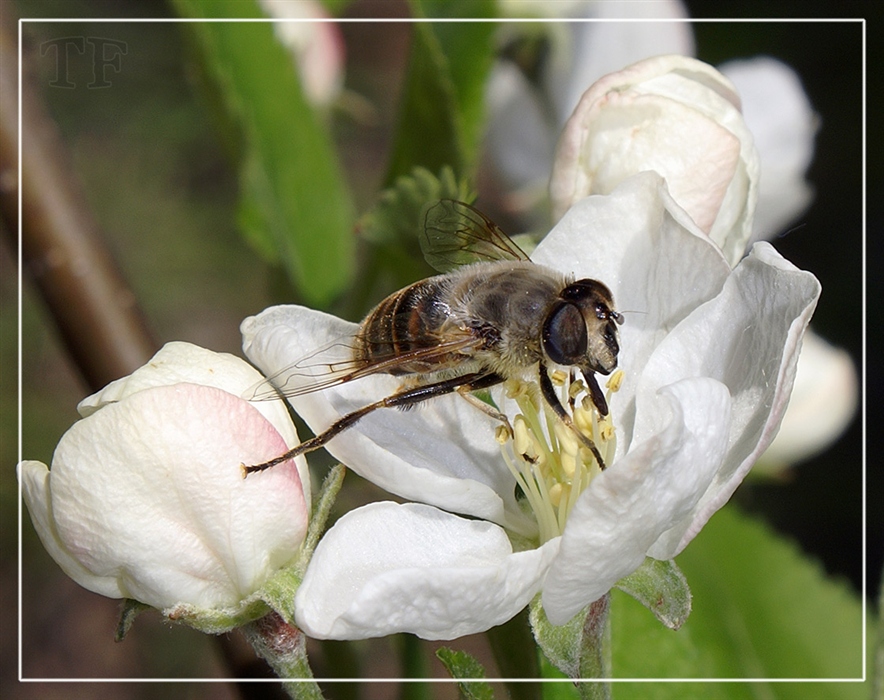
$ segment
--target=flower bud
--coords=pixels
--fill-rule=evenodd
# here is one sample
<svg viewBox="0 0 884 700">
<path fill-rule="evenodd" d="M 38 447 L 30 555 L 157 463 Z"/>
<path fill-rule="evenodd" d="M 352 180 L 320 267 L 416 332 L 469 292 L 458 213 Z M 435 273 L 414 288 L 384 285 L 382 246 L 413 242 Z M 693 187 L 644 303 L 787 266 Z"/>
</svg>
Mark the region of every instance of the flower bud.
<svg viewBox="0 0 884 700">
<path fill-rule="evenodd" d="M 609 194 L 622 182 L 638 172 L 654 170 L 665 178 L 670 194 L 708 236 L 719 246 L 732 266 L 742 258 L 749 240 L 757 197 L 759 162 L 752 138 L 740 112 L 740 100 L 733 86 L 721 73 L 703 62 L 683 56 L 671 55 L 648 59 L 600 79 L 585 92 L 566 125 L 560 139 L 550 185 L 554 218 L 558 220 L 575 202 L 591 194 Z"/>
<path fill-rule="evenodd" d="M 199 611 L 234 616 L 255 600 L 248 600 L 273 574 L 295 558 L 307 530 L 308 508 L 303 487 L 308 475 L 292 462 L 243 480 L 240 463 L 258 463 L 283 453 L 298 437 L 281 401 L 251 404 L 240 396 L 262 376 L 242 360 L 184 343 L 169 343 L 145 366 L 80 403 L 81 418 L 62 438 L 54 453 L 51 469 L 39 461 L 24 461 L 18 467 L 24 498 L 41 541 L 62 569 L 83 587 L 109 597 L 134 599 L 170 614 L 184 609 L 199 627 Z"/>
</svg>

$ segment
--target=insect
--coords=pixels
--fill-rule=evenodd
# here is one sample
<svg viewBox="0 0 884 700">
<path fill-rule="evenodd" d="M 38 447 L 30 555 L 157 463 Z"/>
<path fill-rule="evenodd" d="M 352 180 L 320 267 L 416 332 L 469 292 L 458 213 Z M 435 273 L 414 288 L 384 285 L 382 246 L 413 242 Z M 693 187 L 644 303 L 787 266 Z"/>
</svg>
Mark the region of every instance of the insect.
<svg viewBox="0 0 884 700">
<path fill-rule="evenodd" d="M 590 397 L 600 414 L 608 415 L 608 406 L 594 373 L 609 374 L 616 368 L 619 349 L 617 325 L 623 323 L 622 315 L 614 310 L 612 294 L 605 284 L 593 279 L 572 280 L 559 271 L 534 263 L 490 218 L 463 202 L 442 199 L 427 210 L 420 244 L 428 262 L 443 274 L 421 280 L 386 297 L 365 317 L 354 336 L 345 343 L 348 357 L 332 361 L 322 349 L 268 378 L 263 397 L 259 391 L 254 398 L 301 395 L 378 373 L 404 376 L 406 381 L 397 392 L 339 418 L 328 428 L 271 461 L 243 468 L 245 474 L 263 470 L 319 448 L 378 408 L 408 408 L 426 400 L 455 392 L 508 426 L 507 417 L 471 393 L 515 378 L 536 377 L 543 399 L 592 452 L 602 469 L 606 466 L 593 441 L 577 429 L 556 394 L 549 370 L 554 364 L 578 369 L 584 376 Z"/>
</svg>

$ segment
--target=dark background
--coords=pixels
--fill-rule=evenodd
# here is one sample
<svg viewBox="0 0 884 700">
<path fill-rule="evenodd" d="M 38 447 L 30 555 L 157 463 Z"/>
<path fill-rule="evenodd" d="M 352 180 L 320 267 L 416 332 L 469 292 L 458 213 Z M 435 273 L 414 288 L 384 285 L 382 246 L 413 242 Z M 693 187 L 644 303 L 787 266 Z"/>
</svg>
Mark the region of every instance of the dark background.
<svg viewBox="0 0 884 700">
<path fill-rule="evenodd" d="M 236 179 L 195 88 L 182 35 L 174 25 L 63 25 L 64 32 L 112 37 L 129 43 L 125 73 L 114 78 L 115 88 L 103 92 L 47 88 L 53 66 L 39 57 L 39 42 L 59 35 L 60 25 L 28 25 L 24 53 L 33 61 L 44 99 L 60 129 L 89 202 L 107 235 L 107 242 L 139 298 L 160 341 L 182 338 L 220 351 L 239 352 L 238 322 L 273 299 L 268 270 L 241 241 L 235 226 Z M 773 242 L 787 259 L 819 276 L 824 291 L 812 325 L 826 339 L 847 349 L 862 372 L 866 331 L 871 350 L 864 384 L 869 400 L 868 423 L 874 435 L 879 424 L 881 307 L 880 238 L 884 228 L 879 121 L 869 118 L 869 150 L 864 150 L 862 24 L 805 22 L 725 23 L 698 21 L 694 25 L 698 57 L 710 63 L 765 53 L 787 62 L 798 72 L 821 121 L 815 157 L 808 176 L 816 191 L 815 201 L 790 234 Z M 875 599 L 884 558 L 884 480 L 874 448 L 865 466 L 861 410 L 845 435 L 826 452 L 796 467 L 777 482 L 748 481 L 738 492 L 735 500 L 793 538 L 830 573 Z M 104 651 L 101 666 L 84 669 L 76 652 L 115 625 L 116 609 L 106 599 L 90 594 L 63 576 L 39 544 L 24 514 L 24 601 L 54 601 L 50 609 L 31 610 L 24 636 L 25 676 L 150 676 L 156 668 L 184 676 L 226 675 L 204 636 L 181 627 L 171 630 L 145 616 L 129 640 Z M 407 42 L 406 27 L 390 27 L 384 36 L 373 28 L 346 26 L 348 81 L 381 107 L 374 124 L 335 122 L 336 135 L 362 211 L 381 181 Z M 49 314 L 26 279 L 22 316 L 24 456 L 49 462 L 54 444 L 76 418 L 75 404 L 87 391 L 60 347 Z M 16 542 L 17 490 L 11 465 L 15 462 L 16 269 L 14 253 L 6 237 L 0 251 L 2 438 L 2 609 L 4 682 L 15 674 Z M 868 17 L 868 105 L 879 104 L 881 56 L 874 37 L 880 34 L 881 4 L 872 2 L 687 2 L 692 17 Z M 170 13 L 163 2 L 21 2 L 18 6 L 25 16 L 162 17 Z M 228 696 L 223 686 L 209 686 L 206 692 L 93 686 L 89 697 Z M 367 16 L 402 14 L 399 3 L 361 2 L 352 11 Z M 68 697 L 45 686 L 17 686 L 11 691 L 23 697 Z M 160 661 L 139 661 L 133 649 L 162 648 Z M 9 0 L 3 0 L 3 24 L 16 30 Z M 868 210 L 862 196 L 868 171 Z M 872 313 L 864 326 L 865 299 Z M 50 648 L 40 640 L 58 639 Z"/>
</svg>

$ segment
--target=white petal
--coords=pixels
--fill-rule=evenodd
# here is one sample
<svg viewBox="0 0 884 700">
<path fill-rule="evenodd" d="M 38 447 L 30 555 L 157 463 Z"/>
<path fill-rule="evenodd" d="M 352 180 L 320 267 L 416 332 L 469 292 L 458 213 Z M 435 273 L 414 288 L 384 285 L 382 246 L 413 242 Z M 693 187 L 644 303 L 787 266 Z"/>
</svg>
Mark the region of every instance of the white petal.
<svg viewBox="0 0 884 700">
<path fill-rule="evenodd" d="M 633 448 L 593 481 L 580 498 L 567 523 L 558 557 L 552 565 L 543 589 L 543 605 L 552 624 L 563 624 L 584 607 L 605 593 L 621 578 L 638 568 L 657 538 L 690 514 L 720 467 L 726 449 L 731 403 L 726 387 L 714 380 L 698 378 L 685 380 L 664 388 L 651 407 L 641 407 L 655 412 L 661 429 Z"/>
<path fill-rule="evenodd" d="M 18 477 L 21 484 L 23 497 L 35 529 L 46 550 L 67 575 L 80 585 L 89 590 L 113 598 L 124 598 L 125 594 L 115 576 L 96 576 L 78 561 L 68 550 L 61 540 L 55 527 L 50 482 L 50 472 L 46 465 L 37 461 L 23 461 L 17 468 Z"/>
<path fill-rule="evenodd" d="M 112 382 L 101 390 L 82 400 L 78 406 L 78 411 L 83 417 L 87 417 L 108 404 L 121 401 L 139 391 L 152 387 L 173 385 L 183 382 L 219 388 L 236 397 L 240 397 L 264 378 L 260 373 L 242 359 L 227 353 L 218 353 L 187 342 L 175 341 L 165 344 L 147 363 L 128 376 Z M 298 445 L 299 439 L 284 402 L 280 400 L 254 401 L 253 406 L 274 426 L 289 446 Z M 310 478 L 306 460 L 299 457 L 296 462 L 307 499 L 308 510 L 310 495 Z"/>
<path fill-rule="evenodd" d="M 510 619 L 536 595 L 550 562 L 558 548 L 558 538 L 537 549 L 514 554 L 505 532 L 491 523 L 465 519 L 423 504 L 373 503 L 344 515 L 321 540 L 296 596 L 296 620 L 299 627 L 314 638 L 353 639 L 381 636 L 397 632 L 410 632 L 426 639 L 451 639 L 489 629 Z"/>
<path fill-rule="evenodd" d="M 668 559 L 681 551 L 717 509 L 727 501 L 776 433 L 791 391 L 801 340 L 819 295 L 819 283 L 812 274 L 799 270 L 786 261 L 767 243 L 758 243 L 734 271 L 717 298 L 700 307 L 673 330 L 649 360 L 637 390 L 637 404 L 654 395 L 663 386 L 684 377 L 706 376 L 720 381 L 728 387 L 734 403 L 727 456 L 720 471 L 690 518 L 659 541 L 655 556 Z M 652 416 L 636 415 L 635 440 L 657 430 Z"/>
<path fill-rule="evenodd" d="M 562 123 L 573 110 L 585 89 L 602 76 L 649 57 L 668 54 L 693 55 L 694 47 L 691 25 L 687 22 L 652 20 L 657 19 L 675 20 L 688 18 L 687 12 L 682 3 L 669 0 L 646 2 L 618 2 L 584 3 L 584 16 L 589 15 L 606 21 L 598 22 L 572 22 L 567 25 L 572 34 L 570 64 L 567 76 L 559 72 L 547 75 Z M 649 19 L 645 22 L 636 21 L 622 22 L 609 21 L 620 18 Z"/>
<path fill-rule="evenodd" d="M 533 260 L 573 273 L 577 277 L 587 277 L 601 280 L 612 290 L 616 308 L 625 314 L 625 322 L 620 329 L 621 349 L 619 365 L 625 372 L 624 383 L 612 402 L 623 444 L 628 444 L 632 431 L 634 408 L 631 401 L 640 370 L 665 336 L 697 306 L 716 296 L 730 273 L 730 268 L 718 249 L 696 227 L 687 215 L 671 198 L 661 177 L 655 173 L 645 172 L 628 179 L 608 196 L 591 196 L 575 204 L 536 249 Z"/>
<path fill-rule="evenodd" d="M 632 2 L 578 3 L 567 9 L 545 2 L 531 8 L 522 3 L 514 3 L 509 9 L 517 16 L 538 13 L 555 6 L 558 17 L 563 12 L 576 16 L 609 20 L 619 18 L 639 19 L 646 18 L 648 22 L 576 22 L 564 20 L 561 24 L 544 24 L 549 36 L 550 51 L 540 85 L 532 85 L 515 64 L 509 61 L 498 61 L 488 82 L 487 104 L 490 116 L 486 142 L 507 187 L 535 203 L 545 196 L 559 132 L 587 87 L 607 73 L 651 56 L 666 54 L 694 54 L 693 41 L 690 24 L 681 22 L 658 22 L 656 18 L 676 19 L 688 16 L 681 2 L 667 0 L 655 0 L 651 2 Z"/>
<path fill-rule="evenodd" d="M 758 203 L 753 228 L 755 239 L 769 239 L 786 228 L 810 203 L 813 193 L 804 176 L 813 158 L 815 134 L 819 126 L 819 117 L 814 111 L 796 73 L 788 66 L 773 58 L 762 56 L 751 59 L 729 62 L 718 67 L 736 86 L 741 96 L 745 121 L 753 135 L 759 154 L 761 169 Z"/>
<path fill-rule="evenodd" d="M 204 608 L 233 606 L 256 589 L 274 572 L 294 557 L 306 531 L 307 512 L 297 472 L 290 463 L 242 480 L 239 462 L 256 463 L 280 454 L 286 446 L 271 424 L 246 402 L 216 388 L 186 384 L 145 389 L 76 423 L 64 436 L 55 453 L 50 473 L 51 511 L 58 539 L 69 553 L 95 577 L 116 579 L 122 594 L 163 610 L 184 602 Z"/>
<path fill-rule="evenodd" d="M 857 410 L 858 382 L 853 360 L 844 349 L 833 346 L 811 330 L 805 334 L 799 357 L 794 386 L 780 430 L 756 467 L 763 467 L 766 471 L 797 463 L 821 451 L 841 435 L 853 418 Z"/>
<path fill-rule="evenodd" d="M 515 502 L 513 477 L 501 464 L 499 445 L 493 438 L 497 423 L 458 396 L 434 398 L 409 412 L 380 408 L 364 418 L 354 427 L 333 438 L 326 448 L 335 458 L 384 489 L 409 499 L 425 502 L 453 511 L 488 519 L 526 534 L 534 533 L 533 523 L 525 517 Z M 326 314 L 301 307 L 277 306 L 245 320 L 242 325 L 245 354 L 269 375 L 336 341 L 349 341 L 357 326 Z M 325 430 L 339 417 L 391 394 L 399 388 L 400 381 L 390 375 L 374 375 L 325 390 L 289 398 L 291 405 L 314 431 Z"/>
</svg>

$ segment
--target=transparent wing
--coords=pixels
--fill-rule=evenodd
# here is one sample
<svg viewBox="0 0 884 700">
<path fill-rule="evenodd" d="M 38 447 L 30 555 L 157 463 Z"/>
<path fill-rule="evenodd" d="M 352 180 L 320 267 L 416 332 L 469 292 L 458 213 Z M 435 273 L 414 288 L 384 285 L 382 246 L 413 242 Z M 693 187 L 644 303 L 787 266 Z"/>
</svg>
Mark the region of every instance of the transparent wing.
<svg viewBox="0 0 884 700">
<path fill-rule="evenodd" d="M 447 361 L 453 353 L 468 354 L 483 343 L 481 338 L 466 334 L 454 339 L 402 353 L 396 353 L 389 342 L 364 339 L 361 343 L 375 346 L 371 351 L 371 360 L 355 358 L 355 343 L 353 338 L 341 339 L 314 351 L 265 379 L 245 392 L 243 398 L 252 401 L 275 400 L 281 396 L 292 397 L 307 394 L 374 374 L 399 372 L 408 374 L 402 367 L 419 362 L 437 366 L 439 371 L 452 368 L 453 364 Z"/>
<path fill-rule="evenodd" d="M 471 206 L 455 200 L 443 199 L 429 208 L 424 215 L 424 229 L 420 238 L 421 247 L 426 260 L 433 267 L 441 272 L 446 272 L 466 264 L 479 261 L 521 260 L 526 261 L 531 259 L 493 221 Z"/>
</svg>

